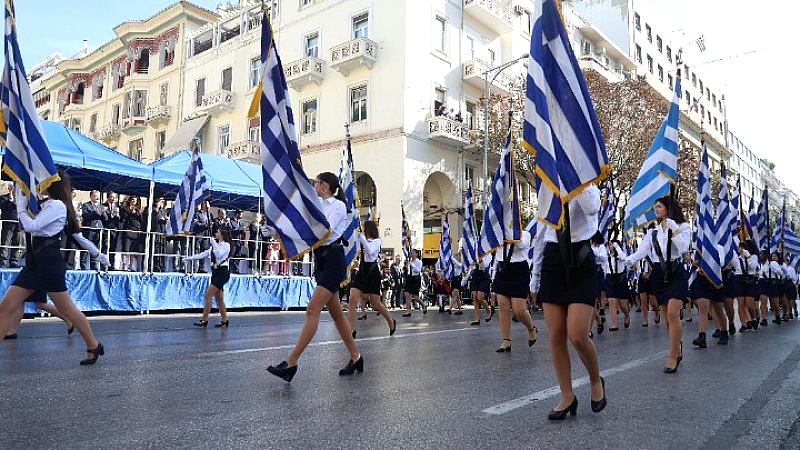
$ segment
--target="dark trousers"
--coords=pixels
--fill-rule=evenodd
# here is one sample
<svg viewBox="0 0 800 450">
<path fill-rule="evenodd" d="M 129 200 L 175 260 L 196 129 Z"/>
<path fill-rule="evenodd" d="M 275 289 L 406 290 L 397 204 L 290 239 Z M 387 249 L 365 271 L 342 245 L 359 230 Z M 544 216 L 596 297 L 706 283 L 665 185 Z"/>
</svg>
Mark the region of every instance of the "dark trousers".
<svg viewBox="0 0 800 450">
<path fill-rule="evenodd" d="M 14 266 L 18 266 L 18 256 L 19 250 L 16 248 L 8 248 L 19 246 L 20 242 L 18 226 L 16 223 L 3 221 L 0 233 L 0 266 L 5 267 Z"/>
<path fill-rule="evenodd" d="M 98 270 L 99 266 L 96 258 L 92 257 L 88 251 L 81 259 L 81 270 Z M 96 230 L 90 230 L 84 233 L 86 238 L 99 248 L 100 244 L 100 232 Z"/>
<path fill-rule="evenodd" d="M 104 234 L 103 243 L 101 250 L 107 252 L 112 268 L 113 268 L 115 263 L 116 253 L 119 249 L 118 248 L 118 234 L 117 230 L 111 230 Z"/>
</svg>

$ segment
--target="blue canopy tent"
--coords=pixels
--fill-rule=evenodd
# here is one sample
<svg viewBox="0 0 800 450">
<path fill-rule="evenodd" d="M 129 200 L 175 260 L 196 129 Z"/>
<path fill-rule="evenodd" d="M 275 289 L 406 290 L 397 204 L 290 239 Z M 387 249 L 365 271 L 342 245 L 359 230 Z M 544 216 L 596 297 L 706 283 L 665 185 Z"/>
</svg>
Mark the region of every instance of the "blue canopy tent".
<svg viewBox="0 0 800 450">
<path fill-rule="evenodd" d="M 258 165 L 203 153 L 201 157 L 205 174 L 210 184 L 210 200 L 215 207 L 256 211 L 259 206 L 262 193 L 261 167 Z M 191 151 L 183 150 L 150 164 L 152 168 L 156 194 L 170 198 L 174 198 L 182 181 L 191 158 Z"/>
</svg>

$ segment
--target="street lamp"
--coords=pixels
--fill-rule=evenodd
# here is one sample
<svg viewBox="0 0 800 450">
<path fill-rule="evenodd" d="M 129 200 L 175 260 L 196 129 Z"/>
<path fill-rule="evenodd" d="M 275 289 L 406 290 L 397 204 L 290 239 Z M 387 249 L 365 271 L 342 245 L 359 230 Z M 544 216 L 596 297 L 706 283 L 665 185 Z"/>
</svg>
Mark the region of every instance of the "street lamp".
<svg viewBox="0 0 800 450">
<path fill-rule="evenodd" d="M 529 54 L 527 53 L 513 60 L 507 62 L 496 67 L 490 68 L 482 72 L 485 81 L 484 102 L 483 153 L 483 188 L 482 203 L 485 207 L 487 201 L 488 187 L 488 114 L 490 90 L 490 86 L 503 70 L 513 65 L 521 60 L 529 58 Z M 494 72 L 494 74 L 490 80 L 489 75 Z"/>
</svg>

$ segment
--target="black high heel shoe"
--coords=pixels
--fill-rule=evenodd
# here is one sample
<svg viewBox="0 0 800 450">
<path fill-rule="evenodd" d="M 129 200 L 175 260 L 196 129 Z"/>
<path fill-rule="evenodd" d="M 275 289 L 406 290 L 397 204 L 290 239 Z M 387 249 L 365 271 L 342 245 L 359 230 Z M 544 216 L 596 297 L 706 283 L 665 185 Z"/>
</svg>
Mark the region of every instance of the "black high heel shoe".
<svg viewBox="0 0 800 450">
<path fill-rule="evenodd" d="M 568 412 L 571 416 L 575 417 L 577 413 L 577 409 L 578 403 L 577 399 L 574 395 L 572 403 L 565 409 L 558 411 L 554 409 L 549 412 L 548 417 L 549 420 L 564 420 L 567 416 Z"/>
<path fill-rule="evenodd" d="M 605 388 L 604 379 L 605 378 L 601 377 L 601 381 L 603 392 L 603 398 L 599 401 L 591 400 L 591 410 L 596 413 L 600 412 L 607 406 L 607 402 L 605 392 Z"/>
<path fill-rule="evenodd" d="M 214 325 L 215 328 L 221 328 L 223 327 L 228 328 L 229 324 L 229 320 L 225 320 L 227 321 L 222 321 L 218 324 Z"/>
<path fill-rule="evenodd" d="M 289 367 L 286 361 L 282 361 L 278 366 L 269 366 L 267 369 L 268 372 L 280 378 L 281 378 L 287 382 L 291 382 L 297 371 L 298 366 L 297 365 Z"/>
<path fill-rule="evenodd" d="M 536 326 L 532 326 L 534 327 L 528 332 L 536 330 L 536 333 L 537 337 L 532 340 L 529 339 L 528 342 L 528 346 L 531 347 L 537 342 L 538 338 L 538 329 Z"/>
<path fill-rule="evenodd" d="M 203 327 L 203 328 L 207 327 L 208 323 L 208 320 L 202 320 L 202 319 L 198 321 L 193 323 L 194 326 L 199 327 Z"/>
<path fill-rule="evenodd" d="M 353 339 L 355 339 L 357 334 L 357 330 L 352 330 L 352 334 L 351 332 Z"/>
<path fill-rule="evenodd" d="M 507 346 L 509 347 L 502 347 L 502 346 L 495 351 L 498 353 L 511 352 L 511 345 Z M 503 341 L 507 341 L 511 342 L 511 339 L 502 339 Z"/>
<path fill-rule="evenodd" d="M 91 365 L 96 363 L 99 358 L 99 356 L 104 355 L 104 348 L 102 344 L 98 342 L 97 348 L 93 349 L 87 349 L 87 353 L 91 353 L 94 357 L 90 359 L 85 359 L 80 362 L 80 365 Z"/>
<path fill-rule="evenodd" d="M 361 357 L 360 355 L 358 360 L 354 362 L 352 360 L 348 361 L 347 366 L 339 371 L 339 376 L 347 376 L 351 375 L 356 371 L 362 374 L 364 364 L 362 355 Z"/>
<path fill-rule="evenodd" d="M 69 329 L 68 327 L 67 334 L 70 335 L 75 331 L 75 328 L 73 324 L 72 327 L 71 325 Z"/>
<path fill-rule="evenodd" d="M 393 336 L 396 331 L 397 323 L 395 319 L 393 319 L 393 325 L 390 329 L 390 333 L 389 336 Z"/>
</svg>

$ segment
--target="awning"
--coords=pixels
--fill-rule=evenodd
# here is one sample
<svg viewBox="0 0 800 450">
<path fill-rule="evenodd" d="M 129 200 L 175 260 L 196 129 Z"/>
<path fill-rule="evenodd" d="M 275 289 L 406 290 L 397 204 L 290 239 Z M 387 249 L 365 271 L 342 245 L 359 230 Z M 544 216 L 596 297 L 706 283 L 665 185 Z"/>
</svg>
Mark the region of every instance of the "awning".
<svg viewBox="0 0 800 450">
<path fill-rule="evenodd" d="M 175 134 L 166 142 L 162 151 L 166 154 L 178 150 L 184 150 L 192 147 L 191 144 L 193 140 L 209 119 L 210 115 L 205 115 L 185 121 L 177 130 Z"/>
</svg>

